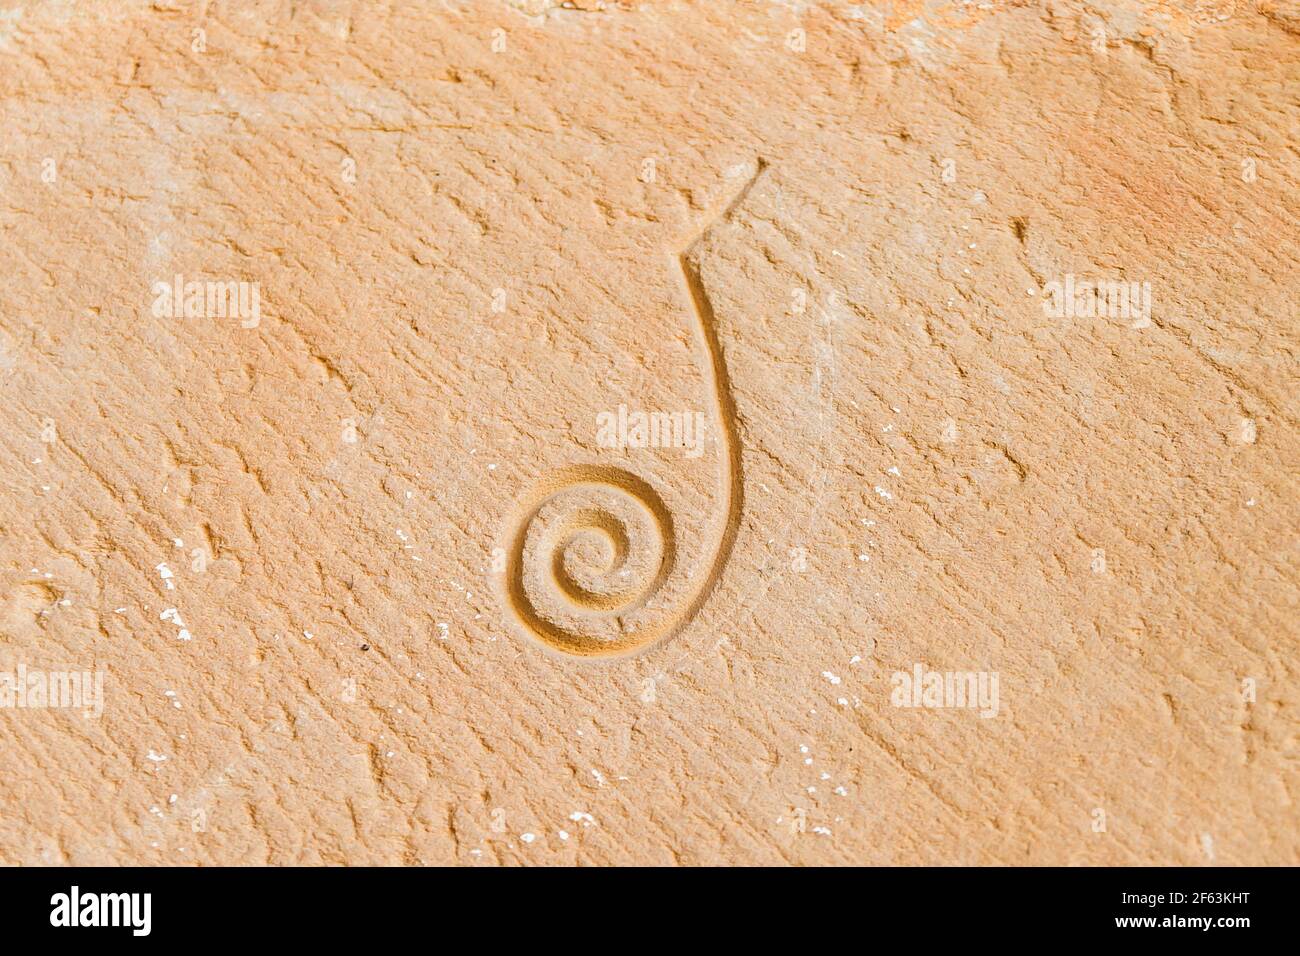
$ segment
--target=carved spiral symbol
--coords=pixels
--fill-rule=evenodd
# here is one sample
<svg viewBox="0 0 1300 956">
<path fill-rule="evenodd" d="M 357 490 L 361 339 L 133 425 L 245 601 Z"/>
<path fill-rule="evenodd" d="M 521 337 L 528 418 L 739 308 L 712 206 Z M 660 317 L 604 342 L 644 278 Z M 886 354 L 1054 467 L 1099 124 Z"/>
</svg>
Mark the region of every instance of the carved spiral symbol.
<svg viewBox="0 0 1300 956">
<path fill-rule="evenodd" d="M 676 556 L 672 517 L 657 492 L 640 478 L 620 468 L 581 466 L 559 471 L 540 491 L 508 556 L 507 573 L 513 605 L 532 633 L 554 649 L 581 656 L 616 655 L 641 646 L 658 635 L 644 612 L 673 569 Z"/>
<path fill-rule="evenodd" d="M 624 468 L 592 465 L 572 466 L 553 474 L 528 500 L 507 551 L 506 600 L 527 635 L 553 650 L 580 657 L 610 657 L 645 649 L 676 632 L 693 618 L 715 586 L 730 555 L 742 514 L 741 450 L 736 428 L 736 412 L 710 302 L 689 255 L 702 233 L 673 258 L 697 322 L 697 337 L 706 360 L 704 371 L 714 397 L 721 454 L 719 491 L 721 514 L 712 560 L 696 582 L 673 606 L 664 606 L 663 587 L 679 563 L 672 515 L 653 486 Z M 760 159 L 752 177 L 720 214 L 724 217 L 739 204 L 765 167 Z"/>
</svg>

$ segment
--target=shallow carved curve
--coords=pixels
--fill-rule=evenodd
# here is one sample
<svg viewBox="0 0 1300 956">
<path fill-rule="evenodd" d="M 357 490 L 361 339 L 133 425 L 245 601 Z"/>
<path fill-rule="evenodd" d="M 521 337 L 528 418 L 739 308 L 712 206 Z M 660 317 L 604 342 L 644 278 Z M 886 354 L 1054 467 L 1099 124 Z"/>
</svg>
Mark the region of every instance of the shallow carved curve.
<svg viewBox="0 0 1300 956">
<path fill-rule="evenodd" d="M 505 600 L 515 620 L 531 638 L 555 652 L 583 658 L 609 658 L 640 652 L 671 637 L 691 621 L 712 592 L 730 556 L 739 527 L 743 506 L 742 451 L 737 431 L 735 403 L 711 304 L 691 255 L 712 224 L 725 219 L 741 203 L 766 166 L 760 158 L 754 172 L 727 205 L 671 256 L 670 267 L 680 273 L 684 295 L 693 313 L 705 380 L 713 399 L 715 424 L 720 438 L 719 513 L 710 565 L 675 608 L 655 608 L 639 615 L 679 564 L 673 516 L 651 484 L 620 466 L 574 465 L 549 474 L 522 503 L 506 549 Z"/>
</svg>

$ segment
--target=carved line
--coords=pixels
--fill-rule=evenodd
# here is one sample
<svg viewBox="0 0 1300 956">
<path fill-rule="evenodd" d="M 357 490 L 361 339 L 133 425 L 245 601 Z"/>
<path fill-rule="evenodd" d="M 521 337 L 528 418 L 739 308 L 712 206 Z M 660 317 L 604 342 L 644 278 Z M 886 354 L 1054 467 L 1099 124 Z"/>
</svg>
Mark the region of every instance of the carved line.
<svg viewBox="0 0 1300 956">
<path fill-rule="evenodd" d="M 681 275 L 683 289 L 696 317 L 696 332 L 707 360 L 703 371 L 711 387 L 722 444 L 720 492 L 724 517 L 709 570 L 693 594 L 677 611 L 612 641 L 567 631 L 539 615 L 525 589 L 525 547 L 529 530 L 543 508 L 561 495 L 583 488 L 613 490 L 628 496 L 649 513 L 663 555 L 652 581 L 629 600 L 625 595 L 598 595 L 583 590 L 569 577 L 563 566 L 563 545 L 575 532 L 586 531 L 603 535 L 613 547 L 615 567 L 626 557 L 627 538 L 617 519 L 585 508 L 547 537 L 553 545 L 548 583 L 572 606 L 591 611 L 620 611 L 616 619 L 622 629 L 623 617 L 640 608 L 661 588 L 675 565 L 677 544 L 672 515 L 652 486 L 629 471 L 616 466 L 578 465 L 558 470 L 530 495 L 507 552 L 506 598 L 517 621 L 531 637 L 552 650 L 583 658 L 613 658 L 645 650 L 670 638 L 690 622 L 714 590 L 731 555 L 743 512 L 742 450 L 737 429 L 737 414 L 712 305 L 691 254 L 716 223 L 727 219 L 745 199 L 767 164 L 759 157 L 755 171 L 734 197 L 671 257 Z"/>
</svg>

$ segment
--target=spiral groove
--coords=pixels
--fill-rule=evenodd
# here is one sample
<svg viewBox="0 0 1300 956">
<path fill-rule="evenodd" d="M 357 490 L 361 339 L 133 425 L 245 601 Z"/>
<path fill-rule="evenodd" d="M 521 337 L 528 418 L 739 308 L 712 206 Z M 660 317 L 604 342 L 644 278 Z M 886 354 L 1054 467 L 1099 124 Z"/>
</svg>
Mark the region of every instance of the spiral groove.
<svg viewBox="0 0 1300 956">
<path fill-rule="evenodd" d="M 720 578 L 738 534 L 743 504 L 742 460 L 734 400 L 711 305 L 690 254 L 708 226 L 671 259 L 681 275 L 685 295 L 695 315 L 697 338 L 706 361 L 702 367 L 714 401 L 720 454 L 719 517 L 711 559 L 704 563 L 697 581 L 687 588 L 664 589 L 679 561 L 673 517 L 654 487 L 621 466 L 574 465 L 556 472 L 527 500 L 507 551 L 506 600 L 528 636 L 554 651 L 583 658 L 620 656 L 650 647 L 684 627 L 705 602 Z M 750 179 L 718 214 L 723 219 L 739 205 L 766 166 L 760 158 Z M 678 595 L 670 607 L 658 595 L 667 589 Z"/>
<path fill-rule="evenodd" d="M 672 516 L 652 486 L 622 468 L 581 466 L 559 471 L 535 496 L 507 559 L 507 575 L 514 606 L 534 636 L 554 649 L 580 656 L 604 656 L 624 653 L 653 639 L 652 627 L 641 614 L 672 571 L 676 558 Z"/>
</svg>

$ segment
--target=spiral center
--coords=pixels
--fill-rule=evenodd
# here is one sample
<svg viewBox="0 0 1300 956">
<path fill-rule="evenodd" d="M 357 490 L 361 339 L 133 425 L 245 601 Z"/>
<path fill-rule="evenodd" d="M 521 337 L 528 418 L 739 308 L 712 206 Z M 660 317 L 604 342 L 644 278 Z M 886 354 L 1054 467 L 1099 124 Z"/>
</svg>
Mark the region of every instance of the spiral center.
<svg viewBox="0 0 1300 956">
<path fill-rule="evenodd" d="M 571 483 L 559 482 L 536 507 L 519 542 L 517 573 L 513 587 L 536 630 L 544 630 L 561 642 L 614 643 L 639 629 L 647 600 L 658 591 L 673 565 L 671 517 L 651 486 L 619 468 L 570 471 Z"/>
</svg>

